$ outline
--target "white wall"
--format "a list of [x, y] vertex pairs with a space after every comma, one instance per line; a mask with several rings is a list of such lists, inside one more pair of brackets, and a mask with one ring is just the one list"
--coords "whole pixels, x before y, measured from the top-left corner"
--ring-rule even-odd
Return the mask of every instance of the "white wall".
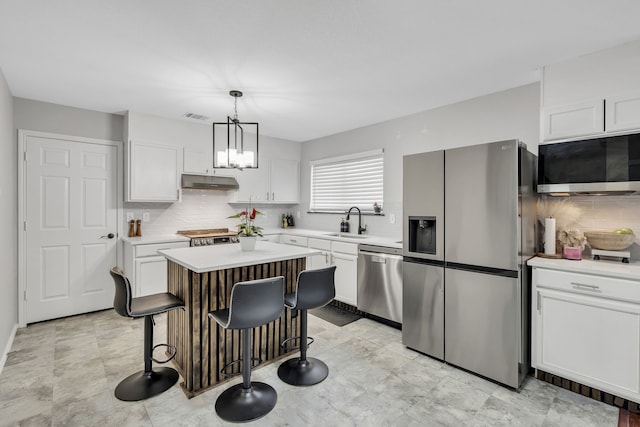
[[15, 128], [20, 129], [56, 133], [64, 135], [77, 136], [116, 141], [122, 141], [123, 131], [123, 116], [76, 108], [16, 97], [14, 101], [15, 115]]
[[0, 299], [0, 359], [0, 372], [5, 361], [5, 352], [9, 350], [8, 346], [18, 322], [17, 313], [17, 209], [17, 134], [14, 130], [14, 101], [1, 68], [0, 71], [0, 197], [2, 208], [0, 212], [0, 235], [2, 243], [0, 247], [0, 270], [2, 277], [0, 284], [2, 295]]
[[[345, 215], [329, 214], [308, 214], [310, 192], [309, 161], [379, 148], [385, 148], [384, 217], [365, 216], [362, 221], [368, 225], [368, 233], [400, 239], [402, 232], [402, 157], [409, 154], [510, 139], [520, 139], [526, 143], [530, 151], [536, 153], [539, 139], [539, 84], [535, 83], [404, 117], [307, 142], [302, 146], [301, 161], [301, 205], [302, 217], [299, 221], [300, 227], [334, 231], [339, 231], [340, 218]], [[391, 214], [395, 214], [395, 224], [389, 223]], [[356, 224], [352, 218], [351, 229]]]

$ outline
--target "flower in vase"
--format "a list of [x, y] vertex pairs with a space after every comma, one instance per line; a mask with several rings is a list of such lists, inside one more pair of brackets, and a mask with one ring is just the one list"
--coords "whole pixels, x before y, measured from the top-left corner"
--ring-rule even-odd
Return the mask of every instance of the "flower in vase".
[[256, 218], [261, 212], [250, 206], [247, 209], [237, 214], [233, 215], [227, 218], [239, 218], [241, 223], [237, 225], [238, 229], [237, 236], [262, 236], [262, 227], [256, 226], [254, 222]]

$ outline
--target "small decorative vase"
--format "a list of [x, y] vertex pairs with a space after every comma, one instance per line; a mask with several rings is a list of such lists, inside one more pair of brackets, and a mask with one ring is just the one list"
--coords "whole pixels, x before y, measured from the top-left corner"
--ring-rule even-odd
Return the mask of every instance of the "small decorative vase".
[[238, 236], [241, 247], [241, 251], [254, 251], [257, 240], [258, 239], [254, 236]]

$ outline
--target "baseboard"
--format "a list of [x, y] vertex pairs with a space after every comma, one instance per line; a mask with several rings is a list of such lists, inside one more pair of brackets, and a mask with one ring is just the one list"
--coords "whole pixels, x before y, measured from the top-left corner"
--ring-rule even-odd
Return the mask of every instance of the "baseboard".
[[1, 374], [6, 362], [8, 353], [11, 349], [17, 330], [18, 326], [17, 322], [13, 328], [7, 343], [3, 352], [2, 357], [0, 360], [0, 374]]

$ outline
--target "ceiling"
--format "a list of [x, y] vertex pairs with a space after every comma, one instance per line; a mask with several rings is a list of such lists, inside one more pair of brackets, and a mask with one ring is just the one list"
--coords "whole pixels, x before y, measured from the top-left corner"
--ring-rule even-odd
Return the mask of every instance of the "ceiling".
[[233, 100], [227, 92], [236, 88], [246, 93], [237, 103], [240, 120], [260, 122], [260, 133], [296, 141], [305, 141], [537, 81], [540, 66], [640, 39], [640, 2], [636, 0], [321, 0], [0, 0], [0, 64], [14, 96], [117, 114], [132, 111], [179, 119], [188, 111], [210, 117], [209, 121], [222, 121], [233, 112]]

